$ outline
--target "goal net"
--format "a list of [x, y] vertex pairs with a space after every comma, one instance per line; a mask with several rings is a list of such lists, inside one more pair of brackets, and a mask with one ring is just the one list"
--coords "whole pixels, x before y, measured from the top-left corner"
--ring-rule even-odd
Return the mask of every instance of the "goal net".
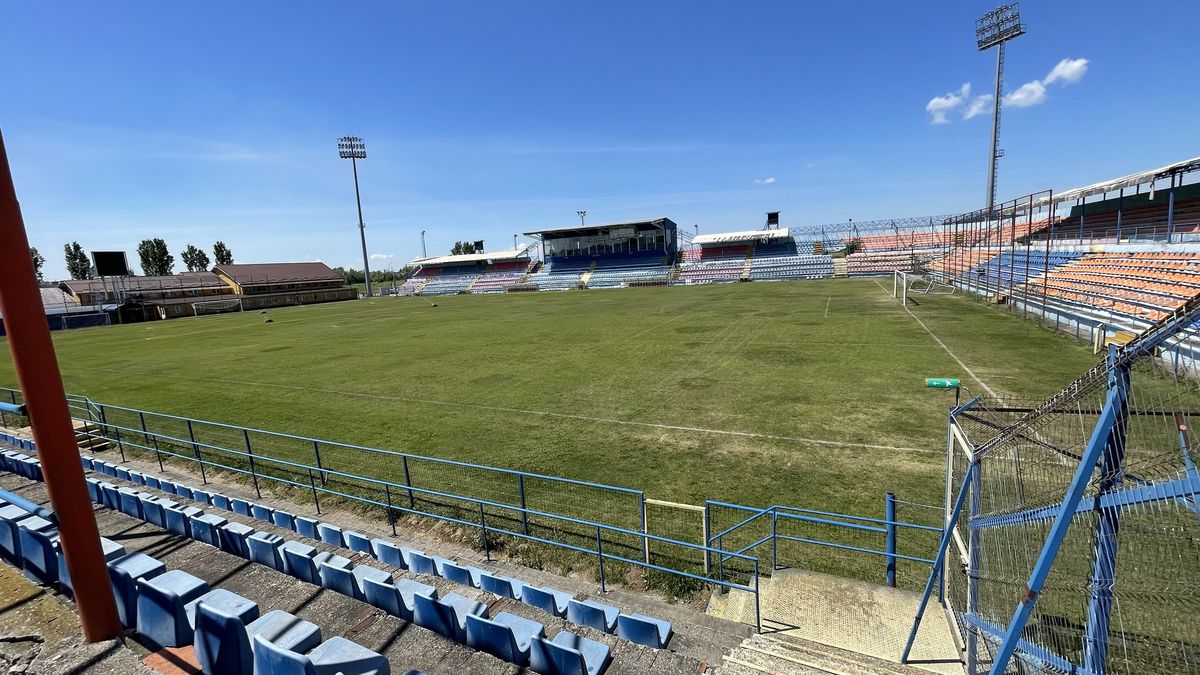
[[900, 300], [903, 305], [908, 305], [909, 294], [934, 295], [946, 295], [955, 293], [954, 286], [936, 282], [929, 276], [917, 272], [895, 271], [893, 275], [893, 298]]
[[217, 314], [226, 312], [241, 311], [242, 308], [240, 299], [207, 301], [191, 303], [195, 315]]

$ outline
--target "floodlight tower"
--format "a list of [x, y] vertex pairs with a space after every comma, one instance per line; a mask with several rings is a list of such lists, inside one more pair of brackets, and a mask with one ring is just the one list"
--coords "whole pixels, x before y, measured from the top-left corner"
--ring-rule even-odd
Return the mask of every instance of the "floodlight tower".
[[581, 220], [581, 226], [585, 225], [585, 218], [587, 214], [587, 210], [577, 210], [577, 214]]
[[352, 163], [355, 187], [364, 270], [366, 297], [371, 297], [372, 292], [371, 279], [368, 261], [367, 247], [365, 237], [365, 225], [363, 221], [361, 203], [356, 165], [357, 160], [366, 158], [365, 144], [362, 138], [353, 136], [340, 137], [338, 143], [339, 157], [343, 159], [350, 159]]
[[987, 188], [987, 221], [990, 222], [994, 210], [996, 190], [997, 162], [1002, 153], [999, 147], [999, 131], [1002, 95], [1004, 50], [1006, 42], [1025, 33], [1025, 26], [1020, 22], [1019, 7], [1018, 3], [1010, 3], [989, 12], [979, 19], [976, 24], [977, 49], [982, 52], [993, 47], [997, 47], [996, 72], [993, 105], [993, 119]]

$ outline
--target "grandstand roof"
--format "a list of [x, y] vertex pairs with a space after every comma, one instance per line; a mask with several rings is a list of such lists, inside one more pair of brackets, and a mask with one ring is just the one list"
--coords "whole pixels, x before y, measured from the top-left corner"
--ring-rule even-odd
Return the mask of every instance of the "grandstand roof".
[[[1193, 171], [1200, 170], [1200, 156], [1191, 159], [1175, 163], [1149, 171], [1143, 171], [1058, 193], [1052, 196], [1055, 203], [1070, 201], [1144, 184], [1173, 175], [1188, 173]], [[1044, 199], [1039, 203], [1044, 203]]]
[[472, 254], [465, 254], [413, 259], [410, 264], [428, 266], [459, 263], [466, 263], [486, 261], [501, 261], [516, 260], [526, 255], [533, 244], [510, 250]]
[[769, 230], [757, 230], [700, 235], [693, 238], [693, 244], [700, 245], [723, 243], [732, 243], [746, 241], [758, 241], [778, 239], [784, 239], [791, 236], [789, 229], [773, 229]]
[[[118, 283], [124, 290], [133, 292], [152, 289], [227, 287], [213, 272], [185, 272], [180, 274], [165, 276], [125, 277]], [[75, 295], [88, 292], [103, 292], [106, 286], [111, 289], [113, 282], [106, 282], [99, 279], [87, 279], [83, 280], [69, 280], [61, 282], [60, 287]]]
[[548, 234], [567, 235], [574, 233], [581, 234], [597, 230], [626, 226], [648, 225], [662, 228], [671, 219], [664, 217], [656, 218], [606, 223], [591, 225], [571, 226], [530, 231], [523, 233], [527, 236], [539, 236]]
[[214, 266], [213, 272], [224, 275], [239, 284], [257, 282], [281, 282], [342, 280], [341, 276], [322, 262], [295, 262], [290, 263], [236, 264]]

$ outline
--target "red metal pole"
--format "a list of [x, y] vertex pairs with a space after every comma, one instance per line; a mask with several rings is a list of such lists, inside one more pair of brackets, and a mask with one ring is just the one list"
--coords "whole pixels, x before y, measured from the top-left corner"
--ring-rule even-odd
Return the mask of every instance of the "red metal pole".
[[27, 407], [48, 494], [59, 521], [59, 534], [81, 618], [85, 639], [94, 642], [116, 637], [121, 631], [98, 530], [87, 489], [60, 373], [36, 281], [27, 239], [3, 140], [0, 133], [0, 243], [0, 302], [3, 306], [3, 319], [18, 378]]

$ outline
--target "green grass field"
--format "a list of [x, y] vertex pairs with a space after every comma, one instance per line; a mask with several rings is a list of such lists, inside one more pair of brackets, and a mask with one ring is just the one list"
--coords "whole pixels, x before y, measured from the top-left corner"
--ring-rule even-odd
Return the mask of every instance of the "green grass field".
[[[960, 377], [973, 393], [983, 389], [890, 295], [890, 280], [841, 280], [441, 298], [388, 298], [273, 310], [270, 325], [256, 312], [55, 333], [66, 389], [101, 402], [644, 489], [648, 497], [693, 503], [709, 498], [753, 505], [776, 503], [878, 515], [885, 490], [918, 502], [941, 503], [946, 411], [953, 394], [923, 389], [924, 376]], [[928, 296], [911, 310], [966, 366], [998, 393], [1047, 396], [1096, 361], [1085, 345], [961, 296]], [[0, 361], [0, 384], [16, 385], [8, 355]]]

